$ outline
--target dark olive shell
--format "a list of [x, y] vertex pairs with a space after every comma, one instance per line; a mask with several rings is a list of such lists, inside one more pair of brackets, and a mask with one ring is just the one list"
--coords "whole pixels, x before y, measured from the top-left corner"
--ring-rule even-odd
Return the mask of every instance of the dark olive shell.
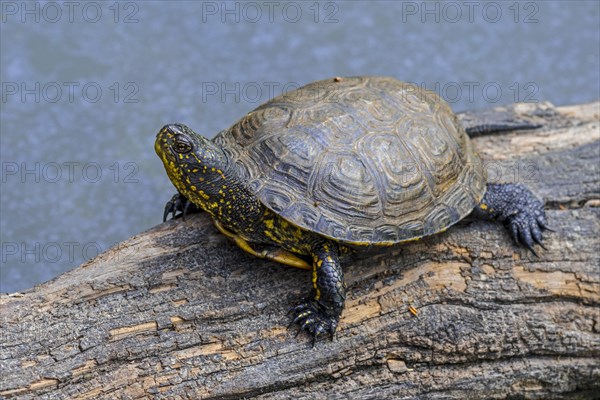
[[264, 205], [295, 225], [341, 242], [367, 245], [396, 243], [439, 232], [465, 217], [481, 200], [485, 191], [486, 177], [480, 161], [473, 151], [468, 137], [447, 103], [431, 91], [387, 77], [351, 77], [318, 81], [273, 99], [257, 108], [214, 139], [234, 161], [240, 175]]

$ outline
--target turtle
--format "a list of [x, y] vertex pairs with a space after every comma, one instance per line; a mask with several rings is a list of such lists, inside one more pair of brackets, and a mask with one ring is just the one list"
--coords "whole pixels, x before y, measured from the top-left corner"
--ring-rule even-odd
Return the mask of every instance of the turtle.
[[165, 206], [163, 220], [203, 211], [210, 215], [217, 229], [245, 251], [255, 256], [312, 271], [312, 293], [290, 309], [291, 321], [315, 340], [324, 334], [333, 338], [343, 310], [347, 290], [339, 257], [346, 253], [399, 244], [442, 232], [467, 216], [504, 222], [513, 240], [534, 252], [535, 242], [542, 246], [542, 231], [549, 229], [542, 202], [526, 187], [518, 183], [488, 183], [483, 164], [475, 152], [465, 129], [448, 104], [432, 91], [389, 77], [359, 76], [328, 79], [314, 82], [274, 98], [252, 111], [210, 140], [181, 123], [166, 124], [157, 135], [154, 148], [177, 192]]

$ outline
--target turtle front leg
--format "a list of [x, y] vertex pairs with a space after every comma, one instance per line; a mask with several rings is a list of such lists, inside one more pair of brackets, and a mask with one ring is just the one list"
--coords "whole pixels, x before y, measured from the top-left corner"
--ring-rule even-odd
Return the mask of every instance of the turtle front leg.
[[[178, 192], [166, 203], [163, 216], [163, 223], [168, 219], [169, 214], [172, 214], [173, 219], [180, 217], [184, 219], [187, 214], [197, 213], [203, 211], [195, 205], [185, 197], [185, 196]], [[178, 211], [181, 214], [177, 214]]]
[[313, 249], [313, 259], [312, 274], [313, 292], [311, 296], [290, 310], [293, 317], [292, 324], [297, 323], [301, 330], [306, 331], [313, 336], [313, 347], [317, 337], [329, 332], [332, 340], [336, 330], [344, 305], [346, 294], [346, 286], [343, 280], [343, 273], [339, 262], [338, 249], [336, 244], [326, 242], [318, 245]]
[[542, 241], [542, 230], [551, 230], [547, 224], [542, 202], [537, 199], [524, 185], [508, 183], [510, 184], [488, 184], [486, 193], [480, 204], [474, 210], [472, 214], [479, 218], [504, 222], [512, 238], [516, 244], [522, 244], [536, 255], [533, 247], [535, 242], [544, 248]]

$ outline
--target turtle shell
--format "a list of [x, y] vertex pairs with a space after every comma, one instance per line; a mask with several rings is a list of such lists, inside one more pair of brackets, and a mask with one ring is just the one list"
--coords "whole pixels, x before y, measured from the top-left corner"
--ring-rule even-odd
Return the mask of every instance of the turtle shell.
[[257, 108], [214, 139], [234, 162], [237, 172], [264, 205], [295, 225], [341, 242], [360, 245], [388, 245], [440, 232], [466, 216], [481, 200], [485, 192], [486, 176], [480, 161], [473, 151], [468, 136], [447, 103], [431, 91], [387, 77], [351, 77], [317, 81], [273, 99]]

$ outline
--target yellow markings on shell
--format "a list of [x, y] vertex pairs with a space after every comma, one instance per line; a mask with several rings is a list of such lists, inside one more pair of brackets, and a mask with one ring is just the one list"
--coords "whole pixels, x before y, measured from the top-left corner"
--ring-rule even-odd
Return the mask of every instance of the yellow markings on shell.
[[417, 237], [408, 239], [402, 241], [401, 243], [406, 243], [418, 241], [422, 238], [420, 237]]
[[263, 221], [268, 229], [273, 229], [274, 227], [274, 221], [271, 219], [267, 220]]
[[483, 210], [487, 210], [488, 208], [488, 207], [485, 203], [481, 203], [479, 207]]

